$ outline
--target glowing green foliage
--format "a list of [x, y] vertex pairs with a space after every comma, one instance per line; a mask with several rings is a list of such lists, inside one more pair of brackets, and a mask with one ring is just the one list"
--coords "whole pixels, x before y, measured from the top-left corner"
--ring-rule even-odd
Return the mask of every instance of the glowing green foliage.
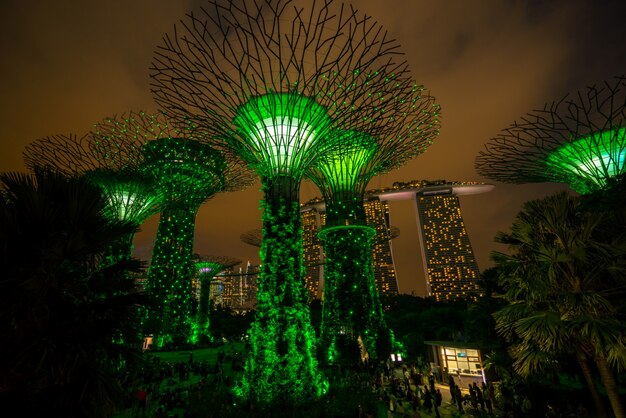
[[156, 177], [167, 205], [179, 204], [188, 207], [199, 205], [224, 187], [224, 181], [225, 161], [220, 152], [207, 145], [191, 139], [181, 138], [162, 138], [146, 142], [143, 146], [142, 150], [144, 154], [144, 169]]
[[196, 339], [202, 336], [210, 339], [211, 334], [209, 328], [210, 323], [209, 319], [210, 303], [210, 287], [212, 279], [218, 274], [224, 270], [224, 266], [219, 263], [207, 261], [195, 262], [196, 272], [196, 276], [198, 280], [200, 288], [195, 325], [192, 333]]
[[262, 179], [265, 199], [262, 203], [263, 213], [263, 238], [260, 255], [262, 262], [258, 279], [257, 308], [255, 320], [250, 331], [251, 348], [246, 365], [243, 379], [238, 388], [239, 395], [260, 404], [272, 404], [280, 401], [289, 404], [297, 403], [319, 395], [323, 387], [321, 377], [317, 371], [317, 361], [315, 355], [315, 334], [311, 325], [306, 290], [303, 285], [302, 240], [299, 206], [297, 198], [299, 181], [286, 177], [279, 177], [275, 179]]
[[606, 189], [608, 181], [623, 173], [626, 156], [626, 128], [624, 124], [626, 109], [626, 77], [619, 76], [601, 83], [592, 85], [528, 113], [490, 140], [476, 158], [475, 167], [478, 173], [485, 177], [508, 183], [553, 182], [563, 182], [579, 193], [584, 194]]
[[260, 171], [267, 175], [301, 173], [310, 163], [312, 155], [311, 151], [319, 148], [320, 138], [324, 137], [331, 124], [325, 108], [317, 104], [314, 100], [298, 94], [286, 93], [275, 93], [251, 98], [248, 102], [238, 108], [233, 123], [237, 126], [245, 140], [247, 147], [241, 150], [243, 157]]
[[321, 231], [320, 237], [324, 242], [325, 257], [324, 296], [320, 348], [323, 358], [330, 363], [341, 362], [356, 364], [366, 354], [371, 358], [385, 358], [391, 347], [390, 336], [383, 317], [374, 275], [371, 245], [376, 231], [369, 227], [353, 225], [341, 227], [330, 227]]
[[[105, 169], [96, 169], [87, 172], [84, 176], [91, 182], [98, 186], [102, 192], [107, 202], [104, 213], [107, 219], [132, 222], [139, 226], [149, 217], [156, 213], [159, 209], [161, 201], [161, 196], [154, 177], [142, 173], [135, 169], [123, 169], [119, 170]], [[122, 238], [111, 244], [106, 254], [106, 264], [112, 264], [124, 258], [131, 258], [134, 233], [127, 237]]]
[[193, 251], [193, 242], [196, 210], [188, 208], [181, 208], [173, 207], [162, 211], [146, 283], [146, 290], [154, 302], [154, 311], [149, 313], [149, 317], [156, 323], [154, 346], [159, 347], [174, 342], [175, 337], [180, 342], [185, 342], [189, 335], [193, 317], [195, 304], [192, 293], [192, 278], [194, 274], [194, 266], [191, 258]]
[[195, 218], [199, 205], [223, 187], [224, 160], [219, 152], [206, 145], [189, 139], [177, 138], [162, 138], [146, 143], [143, 148], [145, 165], [144, 169], [157, 177], [164, 196], [164, 203], [150, 266], [147, 277], [146, 290], [155, 302], [155, 309], [148, 314], [150, 323], [155, 327], [154, 343], [157, 348], [170, 343], [191, 342], [195, 339], [191, 326], [194, 322], [195, 308], [192, 292], [192, 279], [196, 270], [192, 261]]
[[321, 171], [329, 185], [334, 191], [345, 190], [352, 192], [357, 190], [359, 183], [367, 183], [373, 174], [371, 170], [364, 171], [369, 161], [376, 151], [377, 147], [376, 140], [369, 135], [362, 132], [336, 129], [328, 133], [334, 146], [318, 157], [315, 166]]
[[[388, 346], [387, 336], [388, 332], [383, 319], [374, 275], [371, 240], [376, 231], [367, 226], [363, 201], [366, 187], [384, 158], [371, 163], [379, 148], [376, 140], [369, 135], [358, 131], [336, 129], [331, 135], [333, 146], [319, 155], [314, 167], [306, 173], [318, 186], [322, 192], [326, 206], [326, 228], [321, 231], [319, 236], [323, 240], [326, 260], [324, 271], [324, 299], [320, 348], [323, 358], [330, 363], [341, 361], [354, 364], [366, 354], [375, 359], [384, 350], [381, 345]], [[393, 160], [393, 156], [388, 156], [388, 160]]]
[[313, 167], [307, 171], [307, 175], [320, 189], [325, 200], [327, 217], [326, 224], [330, 226], [356, 224], [365, 225], [365, 214], [363, 204], [364, 193], [368, 183], [375, 173], [375, 168], [369, 165], [370, 161], [378, 149], [376, 140], [367, 134], [356, 131], [336, 129], [329, 133], [329, 141], [332, 145], [318, 155]]
[[315, 336], [310, 321], [306, 290], [303, 285], [302, 236], [298, 197], [300, 179], [324, 143], [324, 139], [331, 123], [325, 108], [319, 105], [312, 99], [293, 93], [272, 93], [252, 98], [238, 109], [233, 123], [238, 127], [245, 146], [235, 140], [241, 156], [252, 164], [260, 175], [264, 193], [263, 212], [263, 240], [261, 246], [261, 267], [258, 280], [257, 311], [250, 333], [251, 351], [247, 362], [243, 379], [238, 388], [239, 395], [258, 403], [271, 404], [278, 402], [297, 403], [320, 394], [321, 381], [315, 356]]
[[582, 194], [606, 187], [607, 180], [625, 172], [626, 149], [626, 128], [623, 127], [590, 134], [562, 145], [549, 154], [546, 160], [546, 166], [554, 173], [554, 177], [569, 184], [571, 188]]
[[161, 196], [154, 177], [138, 171], [129, 169], [123, 170], [97, 169], [85, 173], [85, 177], [98, 186], [102, 191], [107, 201], [107, 206], [104, 214], [110, 219], [120, 220], [133, 222], [139, 225], [149, 217], [158, 212]]

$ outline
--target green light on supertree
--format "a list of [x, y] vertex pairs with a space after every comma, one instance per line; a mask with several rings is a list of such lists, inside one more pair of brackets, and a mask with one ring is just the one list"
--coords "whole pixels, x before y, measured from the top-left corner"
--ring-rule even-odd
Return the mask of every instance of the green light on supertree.
[[[396, 167], [424, 151], [438, 133], [439, 108], [431, 96], [423, 93], [423, 87], [413, 96], [404, 96], [393, 82], [385, 86], [389, 95], [398, 94], [404, 103], [411, 103], [410, 108], [400, 112], [402, 117], [390, 118], [384, 130], [367, 124], [360, 127], [368, 131], [337, 129], [330, 134], [332, 146], [318, 156], [316, 163], [305, 174], [320, 188], [326, 205], [326, 227], [320, 234], [325, 250], [323, 319], [320, 340], [320, 350], [326, 362], [345, 361], [354, 362], [361, 346], [371, 358], [385, 358], [391, 348], [392, 337], [384, 321], [374, 276], [372, 252], [374, 229], [367, 227], [364, 205], [365, 190], [372, 177]], [[339, 360], [339, 351], [343, 351], [344, 360]], [[387, 113], [392, 113], [399, 110], [391, 107]], [[337, 344], [337, 337], [343, 341]]]
[[[304, 9], [291, 0], [229, 1], [210, 0], [200, 12], [187, 15], [172, 36], [166, 35], [156, 51], [152, 66], [153, 88], [156, 101], [181, 128], [191, 127], [206, 133], [202, 140], [240, 155], [260, 175], [263, 191], [263, 233], [257, 314], [251, 333], [251, 351], [238, 393], [248, 400], [263, 404], [302, 402], [321, 393], [323, 388], [315, 358], [315, 337], [311, 328], [303, 279], [301, 229], [298, 202], [299, 184], [305, 171], [330, 141], [326, 134], [331, 124], [409, 143], [425, 128], [412, 122], [418, 112], [437, 113], [438, 107], [422, 106], [421, 95], [425, 90], [412, 81], [397, 43], [370, 17], [334, 1], [315, 2]], [[414, 148], [422, 150], [422, 140], [414, 142]], [[405, 159], [402, 154], [393, 163]]]
[[563, 182], [579, 193], [584, 194], [606, 188], [608, 180], [626, 172], [624, 163], [626, 158], [626, 79], [621, 76], [597, 86], [592, 86], [529, 113], [486, 143], [486, 150], [481, 152], [476, 159], [475, 166], [478, 173], [486, 177], [508, 183], [553, 182]]
[[194, 329], [194, 334], [193, 338], [199, 340], [204, 339], [211, 340], [209, 311], [210, 311], [211, 285], [213, 278], [227, 269], [241, 263], [241, 261], [233, 258], [218, 256], [206, 256], [195, 262], [196, 273], [199, 289], [197, 301], [198, 306]]
[[291, 177], [295, 174], [301, 176], [302, 168], [308, 166], [311, 159], [311, 150], [317, 149], [316, 142], [325, 135], [331, 123], [325, 108], [317, 104], [314, 100], [298, 94], [285, 93], [281, 94], [268, 94], [252, 98], [239, 108], [234, 118], [233, 123], [245, 137], [247, 147], [241, 147], [241, 155], [266, 176], [271, 177], [284, 175]]
[[363, 170], [376, 151], [377, 143], [371, 136], [356, 131], [336, 130], [329, 135], [339, 146], [330, 149], [320, 156], [308, 175], [321, 188], [326, 204], [326, 228], [319, 234], [325, 249], [323, 316], [319, 344], [322, 361], [332, 363], [340, 361], [358, 364], [360, 359], [359, 338], [364, 342], [369, 355], [376, 357], [375, 346], [379, 327], [384, 325], [381, 312], [373, 312], [371, 290], [377, 299], [371, 251], [371, 240], [375, 233], [374, 229], [366, 226], [363, 198], [366, 186], [372, 175], [372, 171], [363, 173]]
[[194, 342], [191, 328], [194, 322], [192, 283], [194, 268], [192, 257], [196, 214], [201, 204], [223, 188], [225, 161], [219, 152], [204, 144], [185, 138], [162, 138], [144, 143], [144, 169], [156, 175], [164, 194], [164, 201], [146, 284], [146, 290], [157, 303], [156, 310], [149, 315], [160, 325], [154, 341], [158, 347], [177, 342]]
[[[131, 222], [139, 226], [148, 218], [159, 211], [162, 196], [154, 177], [141, 171], [139, 167], [141, 160], [138, 156], [136, 150], [119, 142], [115, 143], [116, 155], [100, 153], [92, 135], [88, 134], [82, 137], [59, 135], [47, 137], [33, 142], [26, 147], [24, 154], [25, 165], [32, 169], [41, 168], [57, 171], [69, 176], [83, 176], [100, 188], [108, 204], [104, 209], [104, 214], [108, 219]], [[131, 257], [132, 251], [133, 233], [113, 243], [107, 252], [105, 263], [111, 264], [120, 259]]]
[[315, 335], [310, 322], [306, 290], [303, 285], [302, 236], [298, 196], [302, 173], [315, 154], [323, 145], [321, 141], [331, 124], [324, 108], [311, 99], [295, 94], [271, 94], [261, 98], [254, 98], [239, 109], [234, 120], [248, 146], [240, 153], [260, 173], [264, 198], [262, 205], [263, 239], [260, 252], [261, 264], [258, 281], [256, 317], [250, 332], [251, 350], [241, 388], [244, 395], [263, 402], [263, 396], [281, 394], [288, 396], [291, 402], [310, 397], [319, 391], [321, 383], [317, 370], [314, 345]]
[[118, 116], [110, 117], [95, 125], [93, 135], [99, 153], [123, 162], [127, 158], [119, 149], [132, 149], [139, 154], [140, 170], [156, 178], [158, 187], [163, 197], [160, 220], [146, 283], [146, 290], [155, 301], [155, 309], [147, 314], [148, 331], [154, 334], [154, 347], [161, 347], [172, 342], [175, 338], [181, 342], [194, 342], [196, 330], [192, 331], [195, 321], [196, 306], [192, 293], [192, 280], [195, 271], [192, 258], [196, 214], [201, 204], [220, 191], [241, 189], [251, 181], [249, 173], [238, 160], [194, 139], [198, 133], [187, 129], [179, 130], [169, 124], [164, 115], [141, 112], [130, 112]]
[[321, 189], [326, 205], [326, 225], [330, 227], [340, 225], [365, 224], [365, 214], [363, 204], [365, 188], [376, 171], [369, 169], [368, 164], [376, 152], [378, 145], [375, 139], [363, 132], [336, 129], [329, 135], [334, 146], [319, 156], [316, 162], [306, 175]]
[[[162, 196], [154, 177], [135, 169], [131, 170], [118, 170], [98, 169], [86, 172], [85, 177], [101, 188], [104, 192], [108, 205], [105, 209], [105, 215], [110, 219], [126, 221], [131, 221], [139, 226], [151, 216], [158, 212], [162, 200]], [[132, 253], [132, 244], [133, 236], [129, 236], [127, 240], [118, 242], [111, 247], [109, 254], [111, 262], [122, 257], [129, 257]]]
[[556, 148], [546, 159], [546, 166], [555, 171], [569, 171], [572, 175], [569, 183], [572, 188], [580, 193], [584, 194], [606, 186], [606, 179], [617, 176], [625, 172], [624, 165], [626, 158], [626, 127], [593, 133]]

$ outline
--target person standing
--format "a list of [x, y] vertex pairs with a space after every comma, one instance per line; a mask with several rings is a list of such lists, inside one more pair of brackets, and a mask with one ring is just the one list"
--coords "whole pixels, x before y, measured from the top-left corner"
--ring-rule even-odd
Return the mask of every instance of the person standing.
[[428, 388], [425, 388], [425, 390], [423, 398], [423, 404], [424, 406], [427, 410], [429, 414], [432, 412], [433, 400], [433, 396], [431, 392]]
[[434, 397], [434, 407], [435, 413], [437, 418], [440, 418], [439, 409], [442, 403], [442, 395], [439, 389], [437, 389], [435, 394]]
[[455, 397], [456, 393], [456, 385], [454, 379], [450, 374], [448, 378], [449, 387], [451, 398], [451, 402], [453, 405], [456, 401]]
[[493, 415], [493, 413], [492, 404], [494, 400], [493, 391], [493, 386], [491, 382], [487, 387], [487, 385], [483, 383], [483, 396], [485, 400], [485, 402], [489, 415]]
[[481, 411], [485, 411], [485, 403], [483, 393], [476, 383], [475, 381], [473, 384], [475, 393], [476, 393], [477, 400], [481, 407]]
[[477, 409], [478, 405], [477, 399], [477, 395], [475, 390], [476, 386], [474, 382], [474, 385], [471, 385], [470, 383], [469, 387], [470, 401], [473, 409]]
[[435, 391], [435, 378], [433, 372], [431, 371], [428, 376], [428, 379], [430, 390], [433, 394]]
[[463, 396], [461, 390], [462, 389], [458, 386], [455, 386], [455, 395], [454, 397], [456, 401], [459, 412], [462, 413], [464, 413], [462, 403], [463, 405]]

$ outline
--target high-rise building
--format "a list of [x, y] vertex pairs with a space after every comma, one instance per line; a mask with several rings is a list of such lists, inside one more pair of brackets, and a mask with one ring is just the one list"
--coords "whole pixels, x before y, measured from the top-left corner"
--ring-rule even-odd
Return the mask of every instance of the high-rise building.
[[305, 271], [305, 286], [308, 290], [310, 299], [320, 298], [320, 277], [322, 277], [322, 267], [323, 253], [320, 240], [317, 235], [320, 222], [320, 213], [313, 208], [306, 208], [301, 213], [302, 217], [303, 237], [303, 251]]
[[438, 300], [447, 300], [462, 297], [475, 296], [479, 289], [477, 281], [480, 274], [478, 267], [463, 220], [458, 197], [452, 193], [452, 189], [442, 190], [417, 192], [416, 199], [418, 215], [418, 226], [422, 244], [422, 254], [429, 295], [433, 296]]
[[472, 182], [448, 182], [444, 180], [428, 181], [423, 180], [404, 183], [396, 183], [390, 188], [370, 191], [384, 201], [415, 199], [419, 237], [427, 291], [427, 296], [431, 296], [439, 300], [448, 300], [461, 297], [475, 297], [479, 291], [478, 280], [480, 273], [462, 217], [458, 196], [482, 193], [492, 190], [494, 185]]
[[[399, 290], [391, 243], [398, 233], [390, 224], [390, 201], [413, 200], [415, 204], [421, 255], [424, 267], [423, 279], [418, 276], [414, 280], [425, 280], [427, 292], [424, 296], [431, 296], [439, 300], [447, 300], [462, 297], [474, 297], [479, 290], [477, 283], [480, 273], [463, 220], [458, 196], [484, 193], [493, 189], [493, 185], [474, 182], [450, 182], [443, 180], [423, 181], [397, 182], [391, 187], [367, 191], [364, 203], [367, 223], [376, 230], [372, 251], [377, 288], [380, 294], [398, 294]], [[304, 285], [308, 288], [310, 299], [322, 297], [324, 270], [324, 259], [323, 246], [317, 235], [319, 231], [325, 224], [326, 214], [323, 200], [316, 198], [303, 204], [301, 209], [303, 230], [304, 263], [306, 272]], [[243, 241], [259, 247], [261, 239], [260, 231], [252, 231], [241, 236]]]
[[245, 270], [241, 267], [236, 269], [230, 268], [213, 277], [210, 283], [210, 297], [214, 304], [219, 304], [239, 312], [253, 309], [256, 305], [257, 279], [259, 267], [248, 262]]
[[251, 310], [255, 308], [257, 303], [257, 288], [258, 290], [257, 280], [260, 267], [259, 265], [252, 264], [248, 261], [246, 268], [245, 273], [243, 272], [242, 292], [244, 295], [243, 303], [241, 307], [242, 310]]
[[372, 253], [374, 263], [374, 273], [379, 294], [386, 295], [398, 295], [398, 287], [391, 245], [391, 232], [388, 202], [382, 201], [377, 197], [370, 197], [364, 203], [366, 217], [368, 224], [376, 230], [376, 234], [373, 240]]

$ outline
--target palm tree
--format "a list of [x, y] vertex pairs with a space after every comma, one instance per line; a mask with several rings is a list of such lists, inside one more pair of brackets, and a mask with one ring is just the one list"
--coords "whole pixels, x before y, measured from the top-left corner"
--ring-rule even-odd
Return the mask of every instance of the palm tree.
[[580, 199], [563, 192], [543, 199], [528, 202], [517, 216], [509, 234], [500, 233], [496, 238], [497, 242], [509, 245], [510, 255], [494, 252], [494, 258], [500, 270], [500, 284], [505, 288], [505, 298], [511, 303], [495, 314], [497, 332], [514, 342], [510, 348], [515, 370], [522, 375], [543, 371], [552, 371], [558, 368], [558, 356], [567, 353], [575, 355], [595, 403], [599, 416], [607, 416], [595, 384], [589, 361], [595, 362], [616, 417], [625, 417], [612, 368], [621, 369], [626, 365], [625, 327], [620, 317], [620, 298], [624, 288], [626, 249], [626, 237], [623, 233], [607, 234], [607, 220], [611, 218], [601, 211], [581, 210]]
[[137, 260], [127, 260], [103, 267], [102, 259], [111, 243], [135, 230], [136, 226], [122, 222], [109, 221], [103, 214], [106, 204], [98, 189], [81, 179], [69, 178], [50, 172], [37, 172], [33, 175], [14, 173], [0, 174], [0, 297], [0, 396], [3, 405], [19, 407], [23, 416], [39, 415], [77, 417], [107, 417], [115, 408], [115, 402], [122, 389], [115, 375], [140, 352], [137, 311], [141, 298], [127, 272], [140, 270]]

